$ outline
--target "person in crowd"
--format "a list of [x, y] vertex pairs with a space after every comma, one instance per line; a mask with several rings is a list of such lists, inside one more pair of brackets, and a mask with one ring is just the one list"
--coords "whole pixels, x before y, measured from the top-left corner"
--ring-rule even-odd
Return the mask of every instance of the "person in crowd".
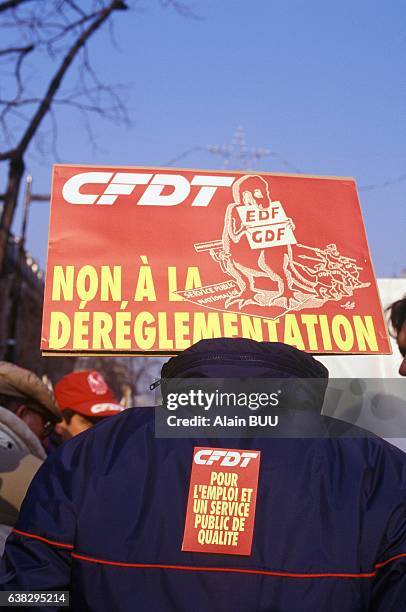
[[[200, 341], [164, 365], [162, 372], [163, 406], [154, 409], [131, 408], [67, 442], [48, 458], [32, 483], [17, 524], [7, 542], [0, 574], [0, 588], [7, 590], [70, 590], [71, 610], [126, 611], [229, 612], [311, 612], [374, 611], [406, 610], [406, 456], [392, 445], [361, 430], [348, 438], [348, 424], [320, 415], [329, 371], [310, 355], [284, 344], [220, 338]], [[190, 385], [192, 379], [247, 379], [266, 379], [265, 384], [271, 385], [270, 378], [284, 379], [301, 421], [311, 423], [311, 437], [300, 436], [283, 438], [227, 436], [213, 439], [203, 434], [197, 438], [155, 437], [154, 413], [166, 415], [170, 389]], [[228, 554], [182, 550], [191, 469], [196, 446], [210, 448], [204, 464], [213, 449], [241, 449], [260, 458], [259, 477], [251, 554]], [[234, 472], [217, 464], [219, 471]]]
[[21, 504], [31, 481], [46, 456], [42, 443], [52, 431], [56, 423], [62, 419], [52, 392], [34, 373], [11, 363], [0, 361], [0, 553], [3, 549], [4, 541], [17, 519]]
[[401, 299], [393, 303], [389, 308], [389, 318], [391, 326], [397, 341], [400, 352], [403, 358], [399, 370], [399, 374], [402, 376], [406, 376], [406, 296]]
[[84, 370], [70, 373], [62, 378], [55, 386], [54, 390], [57, 401], [62, 412], [63, 420], [55, 427], [55, 432], [64, 441], [88, 429], [105, 418], [121, 412], [124, 408], [118, 401], [100, 373], [96, 371]]

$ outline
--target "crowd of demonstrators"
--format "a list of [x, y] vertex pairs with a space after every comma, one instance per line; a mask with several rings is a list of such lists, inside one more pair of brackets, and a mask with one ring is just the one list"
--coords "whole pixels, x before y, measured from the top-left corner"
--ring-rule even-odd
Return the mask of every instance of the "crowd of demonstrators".
[[105, 418], [121, 412], [123, 409], [99, 372], [90, 370], [74, 372], [65, 376], [56, 384], [54, 392], [32, 372], [14, 364], [2, 361], [0, 367], [0, 556], [3, 551], [6, 539], [17, 520], [22, 501], [35, 474], [48, 454], [63, 442], [84, 431]]
[[43, 443], [62, 417], [55, 401], [52, 391], [32, 372], [7, 362], [1, 361], [0, 366], [0, 511], [0, 555], [3, 549], [4, 541], [17, 519], [20, 507], [32, 478], [46, 457]]
[[[286, 378], [292, 380], [291, 393], [303, 424], [311, 425], [312, 437], [250, 438], [157, 438], [154, 434], [154, 411], [132, 408], [70, 440], [50, 456], [33, 481], [22, 508], [18, 524], [7, 542], [0, 575], [2, 590], [70, 590], [72, 610], [122, 611], [137, 610], [238, 612], [247, 611], [305, 612], [355, 610], [381, 612], [406, 609], [406, 522], [405, 517], [406, 455], [385, 441], [358, 429], [355, 436], [348, 438], [348, 424], [320, 414], [329, 371], [312, 356], [285, 344], [221, 338], [201, 341], [170, 360], [162, 369], [164, 401], [172, 379], [193, 378]], [[261, 457], [252, 553], [246, 556], [181, 551], [191, 469], [195, 446], [261, 451]], [[308, 384], [295, 384], [296, 379], [310, 379]], [[312, 386], [315, 378], [322, 384]]]

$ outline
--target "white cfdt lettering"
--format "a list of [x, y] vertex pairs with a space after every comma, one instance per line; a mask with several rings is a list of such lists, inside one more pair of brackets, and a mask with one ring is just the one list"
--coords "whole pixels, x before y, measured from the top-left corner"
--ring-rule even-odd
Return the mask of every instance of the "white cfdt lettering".
[[193, 185], [202, 186], [192, 203], [192, 206], [198, 206], [203, 207], [209, 204], [218, 187], [228, 187], [232, 185], [235, 177], [216, 176], [204, 175], [197, 175], [192, 179], [191, 184]]
[[63, 197], [69, 204], [94, 204], [99, 194], [84, 194], [79, 191], [81, 187], [87, 184], [94, 184], [98, 183], [107, 184], [113, 175], [113, 172], [87, 172], [75, 175], [72, 177], [64, 184], [62, 192]]
[[220, 462], [220, 466], [227, 467], [235, 467], [239, 465], [242, 468], [246, 467], [252, 459], [258, 458], [258, 452], [251, 452], [247, 451], [241, 452], [235, 450], [231, 451], [203, 449], [195, 453], [194, 462], [200, 465], [213, 465], [214, 462]]
[[258, 457], [258, 452], [243, 452], [241, 455], [242, 459], [243, 457], [240, 467], [246, 467], [251, 460], [252, 459], [254, 459]]
[[194, 462], [200, 465], [205, 465], [207, 460], [203, 458], [206, 456], [210, 457], [213, 451], [209, 450], [200, 450], [195, 454], [194, 458]]
[[[227, 451], [214, 450], [208, 449], [210, 450], [201, 450], [197, 452], [194, 459], [197, 464], [206, 465], [213, 465], [214, 461], [218, 461], [222, 457], [224, 457], [227, 453]], [[207, 458], [205, 459], [205, 455]]]
[[[138, 202], [139, 205], [160, 206], [174, 206], [184, 201], [188, 196], [190, 192], [190, 185], [188, 180], [184, 177], [180, 175], [166, 174], [156, 174]], [[163, 195], [162, 192], [167, 185], [173, 188], [172, 192], [168, 195]]]
[[[218, 188], [231, 186], [236, 177], [225, 176], [195, 175], [190, 182], [186, 177], [176, 174], [160, 174], [129, 172], [99, 172], [93, 171], [76, 174], [67, 180], [62, 189], [62, 194], [65, 201], [71, 204], [100, 205], [113, 205], [119, 196], [128, 196], [132, 194], [136, 185], [147, 185], [137, 204], [147, 206], [174, 206], [183, 202], [189, 197], [192, 185], [200, 187], [192, 202], [192, 206], [205, 207], [209, 204]], [[81, 189], [88, 185], [94, 185], [101, 184], [106, 186], [101, 193], [82, 193]]]
[[144, 185], [148, 183], [153, 175], [151, 174], [133, 173], [127, 172], [129, 173], [117, 173], [114, 177], [111, 182], [105, 190], [103, 195], [99, 197], [97, 204], [108, 205], [114, 204], [118, 195], [129, 195], [133, 192], [135, 185]]
[[230, 467], [234, 467], [238, 465], [239, 465], [241, 457], [239, 452], [235, 451], [228, 451], [226, 455], [221, 463], [222, 466]]

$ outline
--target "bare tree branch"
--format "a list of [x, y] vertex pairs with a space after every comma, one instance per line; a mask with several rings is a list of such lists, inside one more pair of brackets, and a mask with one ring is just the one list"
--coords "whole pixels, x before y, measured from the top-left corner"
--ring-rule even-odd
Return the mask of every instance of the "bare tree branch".
[[98, 16], [93, 22], [79, 37], [64, 58], [59, 68], [53, 78], [37, 110], [19, 143], [16, 148], [19, 153], [23, 155], [27, 147], [37, 130], [43, 118], [47, 113], [65, 74], [79, 51], [86, 43], [91, 36], [108, 18], [114, 10], [123, 10], [127, 9], [127, 5], [120, 0], [112, 0], [108, 6], [101, 10]]
[[7, 10], [15, 8], [18, 6], [32, 1], [33, 0], [8, 0], [0, 3], [0, 13]]
[[160, 0], [160, 4], [165, 8], [170, 6], [178, 13], [182, 16], [187, 18], [198, 19], [202, 18], [190, 7], [185, 3], [180, 0]]
[[[94, 114], [117, 123], [129, 124], [129, 116], [122, 85], [106, 84], [93, 67], [88, 55], [88, 44], [93, 35], [107, 22], [110, 27], [110, 36], [113, 37], [111, 14], [129, 8], [124, 0], [25, 0], [0, 0], [0, 12], [6, 12], [0, 21], [0, 130], [4, 144], [0, 156], [0, 162], [8, 161], [8, 177], [3, 199], [4, 204], [0, 222], [0, 274], [2, 269], [10, 229], [17, 203], [24, 170], [25, 155], [33, 143], [44, 156], [51, 152], [57, 158], [56, 143], [59, 107], [67, 106], [78, 111], [91, 141], [96, 146], [90, 118]], [[181, 0], [155, 0], [186, 17], [197, 17], [186, 3]], [[72, 73], [72, 64], [76, 65], [77, 84], [64, 91], [62, 87], [68, 72]], [[38, 85], [50, 73], [43, 95], [38, 95]]]
[[86, 13], [72, 0], [66, 0], [67, 4], [73, 8], [78, 14], [82, 16], [82, 17], [86, 15]]
[[10, 149], [2, 153], [0, 151], [0, 161], [10, 160], [14, 158], [16, 154], [16, 150], [14, 149]]
[[[69, 104], [83, 113], [94, 112], [111, 119], [124, 121], [128, 119], [124, 105], [115, 91], [99, 81], [89, 62], [85, 49], [89, 40], [109, 18], [113, 12], [129, 8], [123, 0], [94, 0], [88, 3], [92, 9], [87, 13], [73, 0], [53, 0], [46, 3], [30, 0], [16, 0], [8, 2], [0, 2], [0, 12], [11, 8], [9, 21], [0, 23], [0, 28], [12, 28], [27, 44], [15, 44], [0, 50], [0, 59], [6, 67], [12, 60], [14, 64], [13, 72], [15, 89], [13, 97], [0, 99], [0, 126], [10, 147], [0, 152], [0, 162], [9, 160], [9, 169], [0, 226], [0, 272], [3, 268], [9, 233], [18, 199], [21, 182], [24, 172], [24, 158], [28, 148], [34, 140], [40, 153], [45, 155], [47, 140], [51, 136], [51, 149], [56, 157], [56, 134], [57, 122], [52, 108], [53, 104]], [[62, 59], [42, 97], [28, 95], [27, 79], [22, 77], [23, 60], [34, 50], [47, 53], [49, 58], [61, 54]], [[76, 101], [68, 97], [58, 100], [57, 95], [65, 76], [74, 61], [83, 49], [84, 53], [83, 69], [93, 80], [93, 87], [88, 84], [77, 95]], [[24, 131], [15, 144], [11, 144], [11, 138], [22, 125]], [[38, 130], [49, 115], [49, 129], [38, 136]], [[22, 6], [33, 1], [32, 9], [24, 11]], [[33, 104], [35, 108], [30, 117], [23, 111], [24, 107], [28, 112]], [[5, 88], [3, 76], [0, 86], [2, 92]], [[10, 72], [3, 72], [6, 78], [10, 79]], [[56, 42], [61, 42], [60, 48], [56, 49]]]
[[98, 15], [99, 15], [100, 11], [96, 11], [88, 15], [85, 15], [79, 19], [65, 26], [61, 31], [48, 41], [49, 48], [51, 49], [55, 42], [66, 36], [66, 34], [75, 29], [83, 25]]
[[0, 49], [0, 56], [4, 56], [4, 55], [17, 53], [22, 54], [26, 54], [30, 52], [34, 49], [34, 45], [27, 45], [29, 46], [21, 47], [12, 47], [4, 49]]

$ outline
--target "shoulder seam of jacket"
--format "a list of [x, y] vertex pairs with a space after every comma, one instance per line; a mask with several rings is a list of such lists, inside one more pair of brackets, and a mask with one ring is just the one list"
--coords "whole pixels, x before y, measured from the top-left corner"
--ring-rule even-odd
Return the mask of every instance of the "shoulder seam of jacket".
[[70, 544], [60, 542], [52, 540], [49, 539], [38, 535], [27, 532], [14, 528], [13, 527], [12, 532], [12, 533], [16, 533], [16, 534], [35, 539], [42, 541], [50, 545], [69, 549], [73, 550], [74, 546]]
[[131, 563], [105, 560], [92, 557], [74, 552], [70, 555], [76, 559], [92, 563], [129, 568], [152, 569], [169, 569], [185, 571], [201, 571], [218, 572], [241, 573], [280, 577], [309, 579], [314, 578], [371, 578], [375, 577], [380, 567], [401, 557], [406, 557], [406, 553], [398, 555], [380, 564], [375, 565], [375, 570], [368, 572], [361, 573], [339, 572], [326, 572], [304, 573], [273, 570], [242, 568], [219, 567], [205, 566], [179, 565], [173, 564]]
[[394, 556], [385, 560], [386, 561], [380, 562], [375, 564], [375, 568], [378, 569], [379, 569], [392, 562], [397, 560], [401, 558], [405, 558], [406, 557], [406, 553], [401, 553], [399, 554]]
[[24, 536], [42, 541], [53, 546], [71, 549], [71, 557], [81, 560], [100, 564], [131, 568], [158, 569], [170, 569], [188, 571], [197, 571], [228, 572], [254, 574], [293, 578], [322, 578], [326, 577], [349, 578], [371, 578], [376, 576], [378, 570], [390, 563], [402, 558], [406, 558], [406, 553], [401, 553], [385, 560], [385, 561], [375, 564], [375, 570], [368, 572], [361, 573], [341, 572], [317, 572], [311, 573], [295, 572], [291, 572], [280, 570], [271, 570], [240, 568], [223, 568], [208, 566], [196, 566], [169, 564], [131, 563], [105, 560], [74, 552], [74, 546], [70, 544], [54, 541], [38, 535], [26, 532], [13, 528], [12, 532]]

